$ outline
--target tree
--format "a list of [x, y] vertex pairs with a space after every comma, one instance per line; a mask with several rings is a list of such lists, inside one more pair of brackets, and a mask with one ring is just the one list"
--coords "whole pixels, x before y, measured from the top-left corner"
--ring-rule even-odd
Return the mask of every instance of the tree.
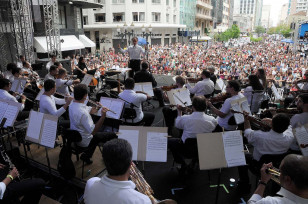
[[258, 35], [259, 38], [260, 34], [267, 32], [266, 31], [266, 29], [265, 28], [261, 26], [257, 26], [255, 29], [255, 31]]
[[237, 25], [233, 24], [235, 25], [232, 25], [232, 27], [228, 29], [224, 32], [219, 35], [218, 38], [221, 41], [228, 41], [229, 39], [238, 38], [240, 35], [240, 31]]
[[281, 34], [286, 38], [291, 36], [291, 31], [292, 31], [289, 27], [289, 26], [285, 24], [281, 24], [276, 27], [273, 27], [269, 29], [267, 33], [270, 34]]

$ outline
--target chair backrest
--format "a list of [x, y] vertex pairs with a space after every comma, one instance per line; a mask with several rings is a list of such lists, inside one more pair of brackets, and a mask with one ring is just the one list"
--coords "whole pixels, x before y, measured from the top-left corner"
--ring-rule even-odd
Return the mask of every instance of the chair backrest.
[[83, 139], [82, 138], [80, 134], [77, 130], [67, 129], [66, 128], [63, 132], [63, 139], [66, 140], [62, 142], [66, 143], [79, 142]]
[[135, 109], [131, 108], [125, 108], [124, 111], [123, 116], [122, 116], [125, 120], [130, 119], [132, 120], [136, 118], [137, 116]]

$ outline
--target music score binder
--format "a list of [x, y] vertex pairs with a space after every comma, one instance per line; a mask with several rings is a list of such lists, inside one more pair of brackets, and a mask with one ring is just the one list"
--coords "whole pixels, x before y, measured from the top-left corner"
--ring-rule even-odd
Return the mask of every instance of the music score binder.
[[213, 133], [209, 133], [197, 134], [197, 142], [198, 148], [199, 162], [200, 170], [205, 170], [221, 168], [232, 167], [246, 165], [246, 162], [244, 153], [243, 142], [241, 134], [241, 131], [229, 131], [227, 132]]
[[132, 126], [120, 126], [118, 138], [124, 139], [128, 141], [131, 145], [133, 150], [133, 159], [131, 160], [138, 161], [167, 162], [167, 139], [168, 141], [167, 134], [167, 127], [154, 127]]
[[141, 83], [135, 83], [134, 91], [141, 91], [146, 93], [150, 96], [154, 96], [153, 87], [151, 82], [143, 82]]
[[190, 97], [190, 93], [188, 89], [186, 88], [182, 88], [180, 89], [173, 89], [169, 91], [167, 91], [167, 95], [169, 99], [170, 105], [175, 105], [188, 106], [192, 105], [192, 102]]
[[[101, 97], [100, 100], [100, 104], [101, 104], [105, 107], [111, 110], [109, 111], [107, 111], [106, 116], [108, 118], [117, 119], [118, 121], [121, 117], [123, 111], [124, 105], [125, 102], [123, 100], [115, 98]], [[96, 115], [101, 116], [101, 108], [97, 113]], [[115, 112], [117, 114], [115, 114], [111, 112], [112, 111]]]
[[[231, 101], [231, 108], [235, 111], [237, 111], [243, 113], [244, 111], [250, 114], [251, 116], [251, 113], [248, 102], [246, 97], [242, 97], [242, 98]], [[236, 124], [240, 124], [244, 122], [244, 118], [243, 114], [235, 113], [234, 112], [234, 116], [236, 123]]]
[[25, 86], [27, 81], [25, 80], [27, 79], [19, 78], [18, 79], [14, 79], [14, 80], [11, 87], [11, 91], [20, 93], [21, 94], [23, 93], [24, 89]]
[[304, 124], [306, 125], [297, 126], [299, 127], [293, 129], [293, 133], [296, 139], [300, 149], [303, 155], [304, 156], [308, 156], [308, 124]]
[[46, 147], [53, 148], [54, 148], [55, 141], [57, 132], [57, 125], [58, 117], [56, 116], [51, 115], [38, 112], [31, 110], [30, 112], [29, 119], [26, 136], [25, 139], [26, 140], [39, 144]]
[[86, 74], [81, 82], [81, 84], [85, 84], [85, 85], [89, 86], [90, 82], [91, 83], [93, 76], [93, 75]]
[[17, 102], [0, 99], [0, 123], [4, 117], [6, 120], [3, 127], [5, 128], [9, 127], [13, 127], [14, 124], [16, 120], [18, 114], [22, 105], [22, 104]]

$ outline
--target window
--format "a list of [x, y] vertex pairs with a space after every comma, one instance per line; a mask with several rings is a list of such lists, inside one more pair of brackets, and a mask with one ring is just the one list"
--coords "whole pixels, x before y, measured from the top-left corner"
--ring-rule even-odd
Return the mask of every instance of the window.
[[133, 17], [133, 21], [137, 22], [140, 21], [138, 22], [142, 21], [145, 21], [145, 12], [138, 12], [140, 13], [136, 12], [134, 12], [132, 13]]
[[62, 28], [66, 28], [66, 20], [65, 11], [65, 7], [63, 6], [58, 6], [59, 10], [59, 27]]
[[76, 8], [76, 14], [77, 28], [80, 29], [82, 28], [82, 21], [81, 12], [81, 8], [77, 7]]
[[155, 4], [160, 4], [162, 2], [159, 0], [152, 0], [152, 3]]
[[145, 12], [139, 12], [139, 21], [143, 22], [144, 20], [145, 22]]
[[[133, 12], [133, 21], [138, 21], [138, 12]], [[134, 3], [134, 2], [133, 1], [133, 3]], [[136, 2], [135, 1], [135, 3], [136, 3]]]
[[138, 0], [132, 0], [132, 3], [138, 3]]
[[173, 0], [173, 7], [176, 7], [176, 0]]
[[88, 25], [88, 16], [83, 16], [83, 25]]
[[112, 0], [112, 3], [115, 4], [124, 4], [125, 2], [125, 0]]
[[160, 13], [156, 12], [152, 12], [152, 21], [155, 22], [160, 22]]
[[113, 13], [113, 22], [121, 22], [125, 21], [125, 13]]
[[169, 3], [169, 0], [166, 0], [166, 4], [168, 7]]
[[104, 13], [99, 13], [95, 14], [95, 22], [106, 22], [106, 17], [105, 19], [106, 14]]
[[176, 15], [173, 15], [173, 23], [176, 24]]
[[98, 49], [99, 51], [100, 47], [100, 42], [99, 35], [99, 31], [95, 31], [95, 35], [96, 49]]
[[139, 0], [139, 3], [144, 3], [144, 0]]
[[169, 14], [166, 14], [166, 22], [169, 23]]

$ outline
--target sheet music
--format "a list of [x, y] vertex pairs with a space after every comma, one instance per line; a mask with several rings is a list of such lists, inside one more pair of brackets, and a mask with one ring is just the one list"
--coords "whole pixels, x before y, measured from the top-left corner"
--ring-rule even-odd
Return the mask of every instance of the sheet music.
[[123, 109], [124, 105], [124, 101], [117, 99], [112, 101], [109, 109], [115, 112], [116, 114], [113, 113], [109, 111], [107, 113], [107, 117], [116, 119], [120, 119]]
[[227, 163], [228, 167], [232, 167], [246, 165], [245, 154], [244, 156], [243, 147], [243, 140], [240, 131], [228, 131], [223, 133], [223, 142], [224, 146], [225, 156]]
[[275, 85], [273, 83], [271, 87], [271, 88], [273, 92], [276, 99], [278, 100], [282, 99], [282, 96], [279, 94], [277, 89]]
[[[304, 127], [306, 126], [300, 126], [295, 129], [295, 136], [297, 141], [299, 145], [300, 146], [302, 144], [307, 145], [308, 143], [308, 133], [306, 128]], [[304, 156], [308, 156], [308, 147], [302, 148], [300, 147], [300, 148], [302, 152], [302, 153]]]
[[8, 103], [4, 102], [5, 101], [0, 101], [0, 124], [2, 120], [8, 106]]
[[35, 100], [40, 101], [41, 94], [42, 96], [45, 91], [44, 88], [42, 88], [36, 97]]
[[134, 89], [135, 93], [137, 91], [143, 91], [142, 86], [141, 84], [136, 83]]
[[54, 148], [55, 141], [57, 130], [57, 121], [50, 120], [48, 119], [44, 119], [42, 128], [42, 132], [40, 144], [46, 147]]
[[154, 96], [153, 87], [151, 82], [147, 83], [144, 83], [143, 86], [143, 92], [144, 92], [151, 96]]
[[42, 123], [43, 122], [43, 118], [44, 114], [42, 113], [31, 110], [29, 118], [29, 121], [27, 129], [27, 135], [26, 135], [30, 140], [33, 139], [34, 139], [33, 142], [39, 142], [40, 135]]
[[118, 137], [119, 138], [124, 139], [128, 141], [132, 147], [133, 153], [132, 160], [136, 161], [137, 160], [138, 150], [139, 131], [137, 130], [121, 130], [120, 128], [119, 133], [120, 133]]
[[12, 127], [13, 126], [16, 119], [18, 112], [19, 114], [20, 107], [8, 104], [6, 111], [3, 117], [6, 118], [7, 118], [6, 123], [4, 125], [5, 128], [9, 126], [10, 127]]
[[147, 134], [147, 144], [146, 157], [146, 161], [161, 162], [166, 162], [167, 160], [167, 133], [149, 132]]
[[[234, 111], [242, 112], [244, 111], [249, 113], [250, 116], [251, 114], [251, 112], [246, 97], [242, 98], [241, 98], [231, 102], [231, 106]], [[235, 113], [234, 115], [236, 123], [236, 124], [240, 124], [244, 122], [244, 118], [243, 114]]]
[[88, 74], [86, 74], [83, 79], [81, 83], [82, 84], [86, 84], [88, 87], [91, 82], [93, 77], [93, 76]]

